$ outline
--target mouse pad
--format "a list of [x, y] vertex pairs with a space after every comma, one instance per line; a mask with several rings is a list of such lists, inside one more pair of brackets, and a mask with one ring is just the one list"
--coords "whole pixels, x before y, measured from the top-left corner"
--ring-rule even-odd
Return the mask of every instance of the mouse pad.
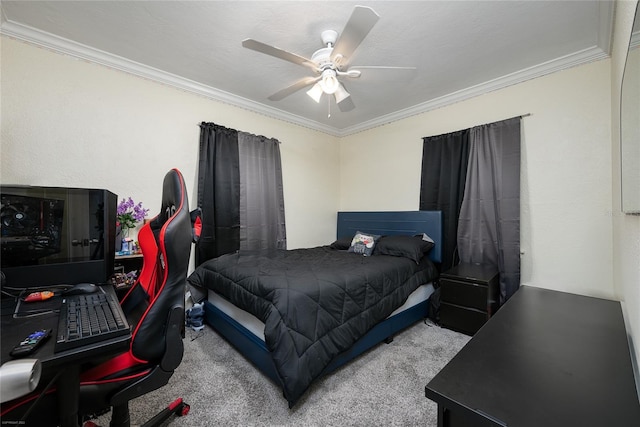
[[25, 292], [18, 297], [18, 302], [15, 309], [13, 317], [18, 318], [33, 316], [41, 314], [49, 313], [60, 310], [62, 299], [60, 296], [55, 296], [45, 301], [25, 302], [24, 299], [30, 292]]

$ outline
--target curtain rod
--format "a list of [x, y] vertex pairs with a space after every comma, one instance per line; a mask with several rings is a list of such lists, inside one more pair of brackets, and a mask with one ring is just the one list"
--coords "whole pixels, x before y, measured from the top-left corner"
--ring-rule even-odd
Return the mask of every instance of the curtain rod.
[[523, 118], [528, 117], [532, 115], [532, 113], [524, 113], [526, 114], [519, 115], [504, 119], [498, 120], [488, 123], [471, 126], [463, 129], [459, 129], [455, 131], [446, 132], [446, 133], [438, 135], [431, 135], [423, 137], [422, 136], [423, 141], [426, 138], [431, 138], [437, 136], [446, 135], [448, 134], [470, 129], [474, 127], [481, 126], [502, 121], [504, 121], [516, 118]]
[[[523, 118], [528, 117], [532, 115], [532, 113], [526, 113], [524, 114], [515, 116], [505, 119], [500, 120], [496, 120], [495, 122], [500, 121], [509, 120], [518, 117]], [[211, 122], [203, 122], [205, 121], [198, 123], [197, 126], [202, 127], [203, 124], [209, 123]], [[494, 122], [490, 122], [493, 123], [495, 123]], [[487, 124], [489, 123], [484, 123]], [[475, 125], [478, 126], [480, 125]]]
[[[521, 117], [519, 118], [524, 118], [532, 115], [532, 113], [524, 113], [526, 114], [517, 115], [509, 118], [498, 120], [491, 122], [490, 123], [495, 123], [496, 122], [509, 120], [511, 119]], [[486, 123], [484, 124], [490, 124], [488, 123]], [[475, 126], [479, 126], [481, 125], [477, 125]]]

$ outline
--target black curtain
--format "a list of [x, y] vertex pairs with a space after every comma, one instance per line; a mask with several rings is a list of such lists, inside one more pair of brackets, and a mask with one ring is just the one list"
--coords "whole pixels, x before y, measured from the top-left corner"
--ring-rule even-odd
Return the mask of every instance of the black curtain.
[[238, 132], [238, 148], [240, 160], [240, 250], [286, 249], [286, 234], [281, 161], [279, 146], [280, 142], [276, 139], [259, 136], [243, 132]]
[[198, 204], [202, 209], [202, 228], [201, 237], [196, 249], [195, 260], [196, 266], [209, 259], [214, 258], [223, 254], [238, 251], [240, 244], [240, 211], [239, 207], [240, 191], [238, 142], [238, 131], [214, 124], [202, 122], [200, 126], [201, 130], [200, 135], [198, 181]]
[[442, 270], [447, 270], [457, 263], [456, 253], [458, 218], [460, 211], [464, 192], [469, 154], [469, 129], [447, 134], [423, 138], [423, 151], [420, 198], [419, 210], [440, 210], [443, 214]]
[[458, 230], [458, 245], [461, 262], [481, 263], [496, 266], [500, 274], [500, 304], [504, 303], [512, 295], [516, 292], [520, 284], [520, 171], [521, 149], [520, 144], [521, 117], [511, 119], [470, 128], [470, 153], [464, 197], [459, 217]]

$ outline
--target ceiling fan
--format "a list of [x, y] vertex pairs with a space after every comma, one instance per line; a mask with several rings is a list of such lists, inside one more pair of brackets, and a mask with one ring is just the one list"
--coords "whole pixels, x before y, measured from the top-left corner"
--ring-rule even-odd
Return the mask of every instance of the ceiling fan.
[[[361, 70], [349, 68], [352, 56], [355, 51], [379, 19], [379, 15], [370, 7], [357, 5], [339, 37], [337, 32], [333, 30], [322, 31], [321, 36], [324, 47], [314, 52], [310, 59], [252, 39], [245, 39], [242, 43], [243, 47], [250, 49], [307, 67], [313, 71], [315, 75], [303, 78], [270, 96], [269, 100], [278, 101], [306, 87], [313, 85], [306, 93], [318, 103], [324, 93], [334, 96], [339, 109], [343, 112], [352, 110], [355, 106], [349, 94], [340, 79], [344, 77], [349, 78], [358, 78], [361, 74]], [[411, 67], [357, 66], [361, 69], [368, 68], [406, 69]]]

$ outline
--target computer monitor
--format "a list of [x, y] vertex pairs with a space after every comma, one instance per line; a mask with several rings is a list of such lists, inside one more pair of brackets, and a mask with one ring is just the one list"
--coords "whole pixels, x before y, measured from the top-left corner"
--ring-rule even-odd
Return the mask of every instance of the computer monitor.
[[115, 233], [117, 196], [107, 190], [34, 186], [0, 185], [1, 206], [0, 235], [0, 267], [6, 278], [6, 285], [12, 287], [35, 287], [86, 282], [97, 283], [106, 283], [113, 272], [115, 249]]

